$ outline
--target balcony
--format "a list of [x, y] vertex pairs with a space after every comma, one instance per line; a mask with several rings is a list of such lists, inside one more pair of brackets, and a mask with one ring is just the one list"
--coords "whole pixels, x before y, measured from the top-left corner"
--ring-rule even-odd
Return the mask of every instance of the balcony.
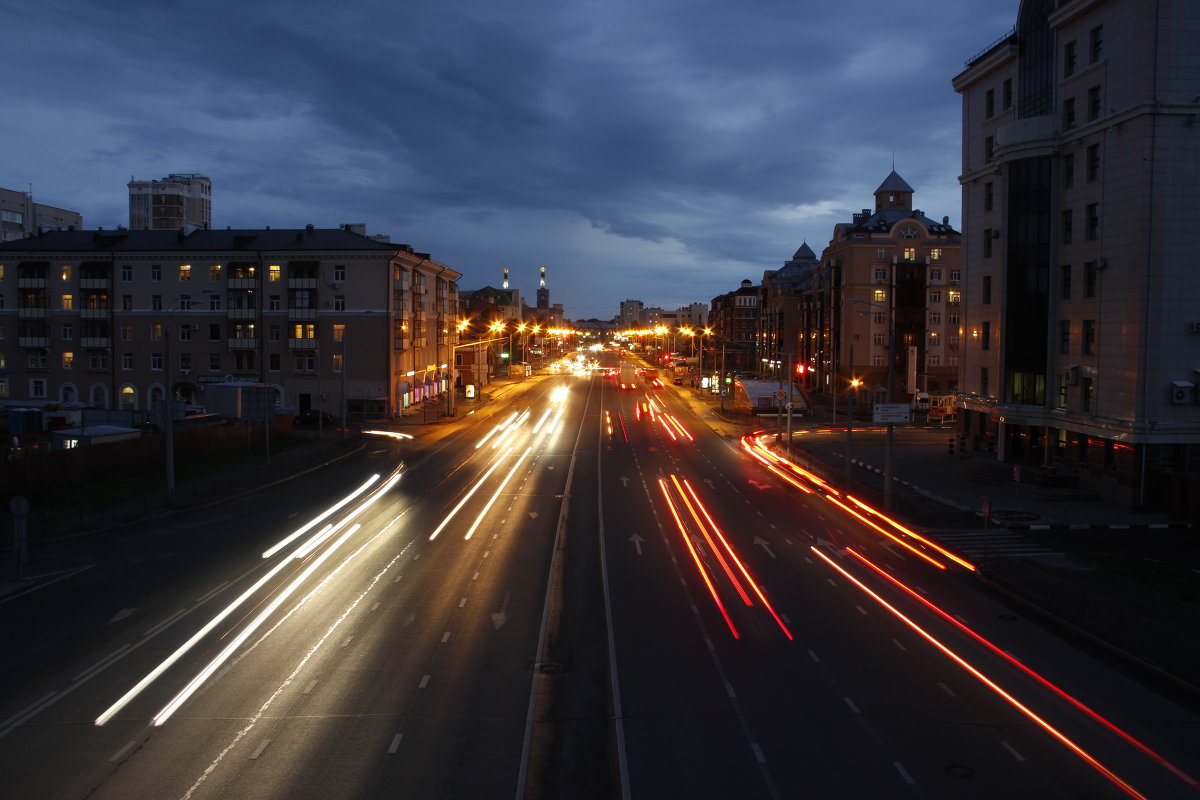
[[227, 317], [232, 320], [253, 320], [257, 317], [258, 313], [257, 309], [251, 308], [231, 308], [227, 309]]
[[312, 338], [288, 338], [288, 346], [289, 350], [315, 350], [319, 345], [319, 340]]
[[258, 348], [258, 338], [230, 338], [226, 341], [230, 350], [253, 350]]
[[85, 308], [80, 310], [80, 315], [81, 319], [100, 320], [108, 319], [111, 315], [111, 309], [105, 307], [103, 308]]
[[318, 279], [314, 277], [312, 278], [288, 278], [288, 289], [314, 289], [318, 288]]
[[49, 315], [49, 309], [46, 307], [18, 307], [18, 319], [46, 319]]
[[110, 288], [111, 283], [110, 278], [105, 277], [101, 278], [80, 278], [80, 288], [84, 290], [92, 289], [95, 290], [106, 290]]
[[18, 346], [22, 348], [45, 348], [49, 347], [49, 336], [18, 336]]
[[46, 278], [18, 277], [17, 289], [45, 289], [47, 285]]
[[289, 308], [287, 315], [289, 320], [302, 321], [312, 321], [317, 319], [318, 311], [314, 308]]
[[111, 349], [112, 345], [112, 341], [111, 337], [81, 337], [80, 342], [81, 347], [85, 349]]
[[250, 290], [258, 288], [258, 280], [255, 278], [229, 278], [227, 282], [227, 289], [232, 290]]

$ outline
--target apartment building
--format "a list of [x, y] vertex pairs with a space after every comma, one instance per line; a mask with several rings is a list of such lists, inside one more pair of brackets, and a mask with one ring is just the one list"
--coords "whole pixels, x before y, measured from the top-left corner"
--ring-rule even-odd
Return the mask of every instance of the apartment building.
[[451, 387], [460, 274], [405, 245], [385, 243], [348, 229], [314, 229], [195, 231], [57, 231], [0, 245], [0, 402], [10, 405], [83, 404], [102, 409], [153, 410], [167, 394], [203, 406], [206, 385], [216, 383], [257, 383], [275, 388], [277, 411], [318, 409], [358, 417], [392, 416]]
[[875, 207], [853, 214], [850, 222], [838, 223], [816, 269], [805, 298], [802, 356], [812, 370], [806, 385], [841, 402], [854, 379], [859, 382], [854, 401], [864, 404], [888, 402], [890, 382], [892, 402], [907, 402], [917, 392], [950, 393], [957, 390], [961, 339], [961, 236], [944, 215], [939, 221], [912, 207], [914, 190], [894, 169], [874, 192]]
[[197, 230], [206, 230], [212, 228], [211, 203], [211, 182], [209, 178], [196, 174], [171, 174], [160, 180], [140, 181], [132, 178], [128, 185], [129, 197], [129, 226], [131, 230], [181, 230], [187, 233]]
[[993, 443], [1000, 460], [1073, 470], [1095, 490], [1123, 494], [1137, 507], [1162, 507], [1179, 499], [1179, 475], [1200, 471], [1200, 407], [1196, 387], [1200, 372], [1200, 278], [1190, 238], [1200, 207], [1200, 69], [1194, 32], [1200, 29], [1200, 4], [1145, 0], [1025, 0], [1013, 30], [972, 58], [953, 82], [963, 107], [962, 201], [965, 235], [962, 393], [964, 433]]
[[29, 193], [0, 188], [0, 242], [21, 239], [36, 234], [40, 231], [82, 229], [83, 223], [80, 213], [35, 202]]

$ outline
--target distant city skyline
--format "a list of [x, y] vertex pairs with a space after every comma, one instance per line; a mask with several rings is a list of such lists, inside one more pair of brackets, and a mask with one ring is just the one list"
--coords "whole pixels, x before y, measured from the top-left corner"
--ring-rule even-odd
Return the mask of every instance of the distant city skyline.
[[[960, 227], [961, 104], [950, 83], [969, 58], [1012, 28], [1019, 0], [859, 4], [849, 25], [843, 8], [822, 3], [540, 5], [527, 1], [463, 13], [452, 4], [419, 1], [391, 9], [353, 1], [334, 12], [313, 3], [247, 6], [219, 0], [186, 13], [139, 1], [116, 7], [67, 0], [51, 5], [26, 5], [9, 11], [10, 88], [0, 132], [8, 157], [0, 186], [33, 193], [35, 201], [79, 211], [90, 228], [128, 224], [128, 178], [196, 172], [212, 179], [212, 225], [217, 228], [330, 228], [357, 222], [463, 272], [466, 289], [495, 283], [502, 267], [533, 298], [540, 265], [549, 268], [548, 289], [569, 318], [611, 318], [630, 295], [669, 309], [706, 301], [785, 263], [804, 241], [820, 253], [837, 223], [849, 220], [893, 167], [915, 188], [918, 208]], [[362, 38], [366, 20], [372, 30], [408, 30], [412, 36]]]

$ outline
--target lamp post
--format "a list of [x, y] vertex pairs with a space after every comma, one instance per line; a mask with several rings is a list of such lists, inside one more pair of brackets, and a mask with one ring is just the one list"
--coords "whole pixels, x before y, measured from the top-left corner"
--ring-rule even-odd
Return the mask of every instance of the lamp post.
[[[886, 308], [875, 303], [859, 299], [848, 299], [847, 302], [859, 303], [876, 308], [886, 310], [888, 314], [888, 362], [886, 396], [887, 403], [893, 403], [894, 393], [895, 345], [894, 292], [889, 292], [889, 304]], [[884, 470], [884, 508], [890, 510], [892, 505], [894, 423], [888, 421], [886, 427]]]

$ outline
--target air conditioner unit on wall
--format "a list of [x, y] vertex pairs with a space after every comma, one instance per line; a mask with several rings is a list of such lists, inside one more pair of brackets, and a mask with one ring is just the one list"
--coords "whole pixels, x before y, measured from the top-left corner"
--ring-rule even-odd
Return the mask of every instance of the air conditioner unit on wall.
[[1170, 388], [1170, 402], [1173, 404], [1187, 404], [1192, 402], [1195, 391], [1195, 384], [1185, 381], [1173, 381]]

